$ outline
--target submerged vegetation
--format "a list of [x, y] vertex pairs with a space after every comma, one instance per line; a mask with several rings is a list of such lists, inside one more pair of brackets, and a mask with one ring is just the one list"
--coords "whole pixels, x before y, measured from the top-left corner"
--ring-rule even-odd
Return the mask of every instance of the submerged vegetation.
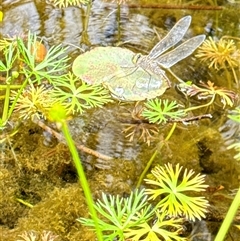
[[[72, 72], [69, 68], [73, 61], [67, 54], [68, 48], [60, 45], [48, 48], [43, 39], [30, 32], [26, 35], [2, 38], [0, 42], [1, 57], [0, 62], [1, 81], [0, 85], [2, 105], [0, 123], [0, 129], [2, 157], [0, 175], [0, 179], [3, 191], [0, 196], [0, 205], [3, 211], [0, 216], [0, 221], [4, 226], [0, 231], [4, 233], [3, 237], [10, 241], [56, 241], [67, 240], [74, 241], [84, 240], [113, 241], [136, 241], [193, 240], [194, 228], [189, 231], [188, 227], [202, 220], [207, 220], [213, 201], [209, 195], [207, 174], [201, 174], [201, 169], [195, 172], [195, 165], [191, 168], [184, 167], [183, 163], [189, 160], [173, 159], [169, 154], [164, 160], [170, 159], [166, 165], [158, 156], [171, 138], [178, 135], [177, 126], [185, 132], [187, 124], [205, 119], [211, 119], [215, 108], [221, 111], [232, 108], [227, 117], [236, 123], [240, 123], [240, 110], [237, 106], [239, 90], [240, 51], [236, 42], [240, 40], [225, 36], [216, 41], [211, 37], [204, 41], [196, 55], [206, 67], [217, 73], [223, 71], [227, 77], [228, 87], [223, 86], [214, 79], [185, 81], [177, 77], [181, 81], [175, 85], [182, 98], [176, 99], [155, 97], [163, 93], [170, 85], [166, 79], [167, 85], [151, 99], [137, 102], [132, 110], [130, 118], [125, 123], [126, 129], [122, 130], [130, 141], [142, 141], [146, 143], [148, 161], [136, 168], [136, 178], [131, 185], [131, 191], [121, 192], [117, 185], [108, 182], [113, 177], [109, 174], [104, 180], [94, 182], [94, 175], [99, 169], [94, 167], [86, 174], [84, 168], [86, 156], [80, 157], [77, 148], [100, 159], [114, 160], [73, 140], [74, 131], [69, 130], [68, 120], [82, 117], [94, 108], [98, 108], [113, 103], [120, 106], [116, 99], [116, 95], [111, 95], [112, 90], [119, 94], [124, 91], [124, 97], [132, 97], [134, 88], [141, 87], [142, 82], [131, 82], [131, 89], [127, 84], [120, 88], [113, 72], [110, 83], [87, 83]], [[219, 232], [216, 241], [222, 241], [227, 232], [240, 204], [239, 189]], [[21, 141], [19, 146], [13, 141], [15, 137], [21, 140], [24, 127], [30, 124], [28, 143], [31, 151], [27, 152]], [[61, 8], [81, 4], [90, 6], [92, 1], [53, 1], [54, 5]], [[234, 158], [240, 160], [240, 142], [230, 143], [226, 148], [236, 150]], [[115, 160], [121, 164], [116, 169], [117, 173], [126, 172], [129, 179], [129, 169], [122, 164], [123, 160], [119, 159]], [[147, 72], [139, 72], [155, 84], [157, 77], [151, 78], [151, 74]], [[106, 188], [112, 186], [117, 194], [99, 189], [100, 184]], [[44, 144], [35, 137], [36, 132], [45, 135]], [[10, 236], [5, 235], [5, 227], [13, 229]], [[42, 151], [30, 157], [38, 145]], [[103, 63], [103, 70], [112, 72], [111, 68]], [[212, 151], [203, 145], [207, 156]], [[121, 83], [124, 83], [124, 78], [121, 65]], [[21, 161], [18, 154], [21, 150], [24, 154]], [[148, 90], [144, 87], [144, 97], [148, 96]], [[126, 79], [135, 71], [131, 69]], [[191, 163], [197, 160], [189, 156]], [[54, 141], [62, 144], [52, 145]], [[167, 130], [160, 134], [163, 127]], [[92, 191], [97, 182], [99, 185]], [[110, 169], [112, 164], [106, 163]], [[119, 4], [127, 1], [118, 1]], [[162, 77], [166, 77], [164, 71]], [[201, 139], [197, 144], [201, 145]], [[88, 178], [91, 174], [93, 178]]]
[[[136, 241], [143, 239], [147, 241], [168, 240], [186, 240], [186, 237], [182, 236], [184, 228], [184, 221], [197, 219], [201, 220], [207, 211], [208, 201], [203, 197], [193, 197], [183, 194], [183, 192], [195, 192], [204, 191], [208, 186], [203, 184], [204, 180], [204, 176], [198, 175], [192, 179], [193, 171], [185, 170], [181, 182], [179, 176], [182, 168], [177, 165], [175, 171], [170, 163], [162, 167], [156, 167], [151, 171], [153, 178], [149, 179], [145, 179], [146, 183], [152, 186], [157, 186], [157, 189], [150, 188], [139, 191], [132, 192], [129, 197], [125, 198], [116, 197], [102, 193], [102, 198], [95, 203], [95, 208], [102, 217], [98, 222], [104, 235], [104, 240], [113, 240], [118, 237], [118, 240], [123, 241], [129, 238]], [[94, 223], [91, 219], [81, 218], [78, 220], [87, 226], [94, 227]], [[151, 199], [154, 199], [160, 196], [164, 197], [156, 204], [150, 203]]]

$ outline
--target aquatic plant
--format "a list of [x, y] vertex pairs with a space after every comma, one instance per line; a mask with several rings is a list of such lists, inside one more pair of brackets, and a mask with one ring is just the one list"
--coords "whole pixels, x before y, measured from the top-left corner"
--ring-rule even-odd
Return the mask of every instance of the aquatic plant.
[[[170, 163], [162, 167], [156, 166], [152, 171], [153, 179], [144, 179], [148, 184], [158, 186], [158, 190], [150, 188], [139, 191], [138, 189], [130, 194], [127, 198], [116, 196], [102, 194], [102, 200], [96, 200], [95, 208], [102, 217], [97, 220], [104, 235], [104, 239], [109, 241], [117, 238], [121, 241], [125, 240], [129, 238], [136, 241], [141, 240], [149, 241], [166, 240], [186, 240], [180, 235], [183, 230], [183, 218], [190, 220], [200, 219], [205, 216], [209, 202], [203, 197], [193, 197], [183, 192], [192, 193], [203, 191], [208, 187], [204, 183], [204, 176], [199, 174], [193, 178], [194, 171], [185, 169], [182, 179], [179, 174], [183, 168], [177, 164], [175, 171]], [[94, 221], [90, 218], [79, 218], [78, 221], [87, 226], [95, 228]], [[148, 202], [160, 196], [163, 198], [156, 205]]]
[[156, 135], [159, 133], [159, 129], [158, 127], [153, 125], [153, 124], [141, 122], [137, 123], [136, 121], [136, 123], [128, 124], [124, 124], [125, 128], [124, 127], [123, 133], [125, 133], [125, 137], [131, 142], [136, 139], [140, 140], [146, 143], [147, 143], [148, 146], [150, 146], [151, 142], [156, 139]]
[[82, 82], [79, 78], [74, 76], [70, 71], [68, 74], [60, 77], [54, 81], [54, 88], [51, 95], [55, 99], [62, 103], [62, 104], [67, 110], [67, 112], [73, 114], [78, 113], [82, 113], [84, 109], [87, 109], [95, 107], [100, 107], [104, 104], [112, 101], [109, 92], [100, 85], [89, 85], [84, 82]]
[[[102, 193], [102, 200], [98, 200], [94, 206], [97, 211], [103, 218], [98, 218], [98, 222], [103, 233], [104, 241], [111, 241], [117, 238], [121, 241], [125, 240], [125, 232], [129, 233], [129, 229], [131, 229], [141, 224], [146, 222], [150, 219], [154, 212], [151, 205], [147, 201], [147, 197], [143, 188], [141, 191], [135, 190], [137, 191], [131, 193], [128, 198], [120, 198], [119, 195], [115, 196], [109, 195]], [[92, 219], [83, 218], [79, 218], [78, 221], [87, 226], [92, 227], [96, 227]]]
[[[235, 82], [238, 86], [238, 80], [235, 68], [240, 66], [239, 65], [240, 51], [233, 40], [228, 38], [234, 38], [226, 36], [217, 41], [210, 37], [207, 41], [206, 39], [203, 44], [199, 47], [198, 52], [196, 55], [196, 57], [200, 58], [202, 62], [206, 62], [209, 63], [208, 67], [210, 68], [214, 68], [215, 70], [224, 69], [227, 74], [228, 68], [230, 68], [233, 74]], [[228, 74], [227, 76], [227, 80], [229, 84], [230, 87], [231, 85], [231, 81], [228, 77]]]
[[7, 122], [11, 117], [13, 112], [17, 114], [19, 118], [23, 120], [36, 117], [46, 119], [50, 107], [56, 102], [61, 103], [67, 110], [69, 114], [82, 113], [84, 109], [95, 107], [99, 107], [112, 100], [107, 90], [98, 85], [88, 85], [77, 78], [70, 73], [66, 74], [67, 63], [69, 59], [66, 53], [67, 48], [62, 47], [61, 45], [53, 46], [47, 51], [43, 44], [43, 40], [38, 38], [36, 35], [29, 32], [27, 36], [17, 37], [2, 39], [0, 46], [3, 50], [3, 58], [0, 62], [0, 72], [4, 73], [4, 84], [0, 85], [0, 89], [5, 90], [4, 99], [4, 106], [2, 116], [0, 120], [1, 128], [4, 129]]
[[206, 210], [209, 205], [207, 200], [203, 197], [193, 197], [183, 193], [196, 192], [200, 192], [205, 190], [209, 186], [204, 184], [205, 175], [198, 174], [193, 178], [194, 171], [185, 169], [182, 178], [180, 178], [180, 174], [183, 168], [177, 164], [174, 171], [172, 164], [168, 163], [167, 165], [154, 167], [151, 172], [155, 179], [145, 179], [146, 183], [157, 187], [157, 189], [147, 189], [146, 193], [151, 196], [148, 198], [154, 200], [158, 197], [162, 197], [158, 203], [157, 206], [162, 213], [166, 211], [168, 215], [173, 216], [183, 216], [189, 220], [195, 221], [196, 218], [200, 220], [203, 216], [204, 218]]
[[149, 146], [153, 140], [155, 140], [157, 135], [159, 132], [159, 128], [157, 125], [150, 123], [147, 119], [142, 116], [142, 112], [144, 108], [144, 106], [138, 102], [137, 102], [131, 112], [131, 120], [127, 120], [126, 123], [123, 122], [125, 129], [121, 132], [125, 133], [125, 137], [129, 139], [130, 142], [136, 140], [136, 139], [145, 142]]
[[[36, 102], [36, 95], [42, 94], [43, 90], [42, 88], [37, 89], [32, 85], [36, 83], [40, 85], [44, 81], [50, 83], [60, 75], [64, 73], [68, 65], [67, 63], [68, 59], [66, 55], [66, 48], [64, 48], [60, 45], [51, 47], [46, 53], [41, 52], [43, 48], [43, 43], [36, 35], [29, 32], [27, 36], [18, 36], [11, 38], [2, 38], [0, 45], [3, 50], [3, 55], [0, 64], [0, 72], [4, 75], [3, 82], [0, 86], [5, 92], [3, 97], [4, 99], [4, 103], [2, 115], [0, 122], [2, 130], [9, 120], [15, 108], [17, 101], [20, 109], [19, 103], [23, 102], [25, 106], [22, 110], [26, 107], [26, 98], [21, 98], [20, 102], [18, 100], [21, 95], [24, 96], [28, 91], [28, 95], [34, 97]], [[31, 86], [32, 90], [25, 91], [25, 88], [29, 85]], [[11, 97], [11, 90], [18, 90], [13, 93], [14, 97]]]
[[21, 239], [16, 240], [19, 241], [53, 241], [57, 239], [58, 237], [59, 236], [55, 235], [50, 231], [43, 231], [40, 235], [36, 232], [35, 231], [31, 231], [27, 232], [25, 231], [23, 234], [19, 235], [18, 235]]
[[[18, 115], [21, 120], [30, 119], [28, 118], [33, 119], [35, 116], [39, 119], [43, 118], [46, 119], [49, 110], [56, 101], [57, 103], [57, 99], [52, 98], [50, 92], [51, 94], [52, 89], [50, 89], [42, 85], [39, 87], [29, 86], [28, 88], [24, 89], [17, 99], [17, 101], [14, 110]], [[16, 91], [12, 91], [12, 95], [11, 95], [10, 99], [13, 100], [18, 96], [18, 92]]]
[[211, 98], [210, 99], [208, 103], [201, 105], [190, 107], [185, 109], [186, 113], [192, 110], [197, 109], [204, 107], [209, 106], [215, 102], [217, 96], [220, 97], [220, 100], [223, 105], [224, 109], [228, 104], [231, 108], [232, 107], [236, 98], [236, 93], [233, 91], [229, 90], [224, 87], [221, 87], [215, 86], [213, 82], [209, 81], [207, 81], [207, 83], [200, 82], [200, 85], [198, 86], [189, 82], [179, 84], [178, 89], [187, 96], [191, 97], [196, 95], [199, 100], [203, 100]]
[[178, 109], [178, 105], [176, 101], [163, 100], [159, 99], [155, 98], [157, 99], [153, 99], [149, 100], [145, 103], [145, 108], [142, 113], [142, 116], [148, 119], [151, 123], [155, 123], [159, 124], [161, 123], [165, 123], [169, 120], [179, 119], [180, 118], [184, 116], [185, 114], [184, 110], [180, 110]]
[[[178, 236], [183, 232], [183, 225], [182, 227], [183, 219], [179, 218], [174, 218], [166, 219], [167, 213], [168, 212], [162, 212], [162, 213], [157, 210], [154, 215], [155, 218], [153, 223], [149, 222], [144, 222], [137, 225], [131, 229], [127, 230], [126, 229], [125, 236], [126, 238], [130, 238], [130, 240], [135, 241], [143, 240], [146, 241], [155, 241], [159, 240], [164, 241], [172, 240], [175, 241], [184, 241], [187, 239], [183, 237]], [[140, 217], [141, 213], [137, 215]]]
[[87, 5], [91, 3], [91, 0], [49, 0], [49, 2], [50, 2], [56, 6], [57, 7], [61, 8], [65, 8], [71, 6]]
[[39, 62], [38, 55], [36, 59], [36, 56], [39, 49], [39, 45], [42, 44], [42, 40], [39, 41], [37, 35], [29, 32], [27, 38], [26, 42], [21, 38], [17, 38], [17, 43], [19, 50], [20, 54], [19, 58], [23, 63], [23, 68], [20, 69], [23, 74], [27, 77], [29, 83], [33, 83], [37, 82], [39, 85], [43, 79], [47, 79], [51, 84], [55, 79], [59, 78], [59, 75], [64, 74], [68, 66], [68, 62], [69, 58], [66, 54], [68, 47], [63, 47], [62, 45], [52, 46], [47, 52], [45, 57]]
[[234, 41], [232, 40], [227, 39], [227, 40], [222, 38], [218, 41], [214, 40], [211, 36], [209, 39], [205, 40], [202, 45], [198, 48], [196, 56], [197, 57], [201, 59], [201, 61], [210, 63], [208, 64], [209, 68], [213, 67], [217, 70], [222, 68], [231, 67], [231, 68], [239, 66], [239, 59], [240, 52], [237, 48]]

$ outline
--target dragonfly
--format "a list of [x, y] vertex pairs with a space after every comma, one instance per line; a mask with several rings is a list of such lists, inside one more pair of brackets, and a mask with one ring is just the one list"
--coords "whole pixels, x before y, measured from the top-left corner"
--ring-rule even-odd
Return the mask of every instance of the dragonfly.
[[148, 55], [143, 55], [139, 53], [135, 54], [132, 59], [132, 62], [134, 66], [132, 71], [128, 74], [128, 76], [134, 74], [135, 83], [129, 83], [130, 81], [118, 80], [126, 77], [126, 75], [119, 76], [112, 81], [108, 81], [106, 84], [113, 95], [119, 99], [126, 100], [139, 100], [153, 98], [162, 94], [171, 86], [171, 84], [165, 73], [165, 69], [168, 69], [180, 61], [193, 53], [202, 43], [205, 39], [206, 35], [198, 35], [189, 39], [171, 50], [169, 50], [181, 41], [186, 33], [191, 23], [191, 16], [185, 16], [178, 21], [164, 38], [155, 45]]

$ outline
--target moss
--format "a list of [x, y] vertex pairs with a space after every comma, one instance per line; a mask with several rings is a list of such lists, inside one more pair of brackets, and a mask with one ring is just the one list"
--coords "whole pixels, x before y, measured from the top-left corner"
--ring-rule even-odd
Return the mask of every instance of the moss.
[[90, 241], [89, 237], [94, 234], [90, 232], [88, 235], [86, 229], [82, 229], [81, 224], [75, 220], [80, 217], [88, 217], [88, 209], [85, 203], [85, 199], [82, 191], [78, 183], [74, 184], [68, 185], [64, 188], [55, 188], [46, 199], [41, 202], [33, 207], [29, 212], [28, 216], [23, 218], [19, 219], [17, 228], [18, 228], [20, 234], [28, 230], [34, 230], [37, 232], [42, 232], [46, 230], [50, 231], [59, 236], [64, 240], [79, 240], [88, 240]]
[[0, 211], [1, 209], [0, 216], [0, 223], [9, 227], [9, 228], [13, 228], [15, 224], [19, 217], [20, 217], [25, 213], [26, 207], [25, 207], [21, 205], [17, 202], [16, 197], [20, 192], [20, 188], [17, 182], [17, 174], [12, 171], [5, 168], [1, 168], [0, 171]]
[[[60, 175], [63, 168], [71, 162], [71, 157], [68, 150], [66, 146], [62, 144], [57, 142], [53, 137], [45, 137], [44, 132], [41, 128], [32, 123], [26, 123], [19, 131], [15, 137], [14, 144], [14, 149], [18, 157], [19, 161], [19, 165], [27, 171], [49, 172], [50, 176], [57, 174]], [[52, 143], [48, 145], [46, 142], [46, 138], [52, 138]]]

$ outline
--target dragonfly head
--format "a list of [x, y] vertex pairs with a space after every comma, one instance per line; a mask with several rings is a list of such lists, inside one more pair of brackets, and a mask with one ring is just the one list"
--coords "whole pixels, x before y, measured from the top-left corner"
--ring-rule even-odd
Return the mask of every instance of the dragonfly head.
[[138, 63], [141, 58], [142, 58], [142, 54], [138, 53], [134, 55], [132, 59], [132, 61], [134, 64]]

